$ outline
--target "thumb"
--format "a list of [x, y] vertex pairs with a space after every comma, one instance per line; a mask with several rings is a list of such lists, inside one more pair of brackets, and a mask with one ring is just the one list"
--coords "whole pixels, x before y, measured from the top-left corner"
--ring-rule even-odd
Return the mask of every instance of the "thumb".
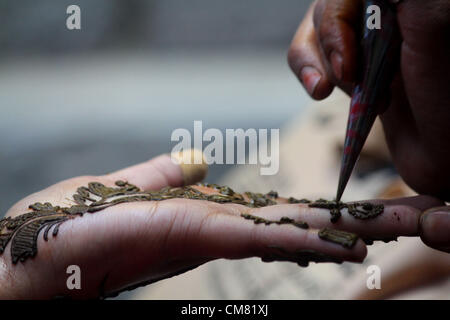
[[[207, 175], [208, 167], [204, 160], [203, 153], [199, 150], [191, 149], [177, 153], [167, 154], [159, 156], [148, 161], [107, 175], [107, 177], [114, 181], [122, 180], [127, 181], [145, 191], [150, 190], [154, 190], [162, 188], [166, 186], [177, 186], [193, 184], [202, 180]], [[194, 161], [199, 158], [202, 161]]]
[[444, 252], [450, 253], [450, 208], [448, 205], [443, 207], [439, 207], [428, 210], [423, 213], [420, 219], [421, 237], [424, 243], [431, 247]]

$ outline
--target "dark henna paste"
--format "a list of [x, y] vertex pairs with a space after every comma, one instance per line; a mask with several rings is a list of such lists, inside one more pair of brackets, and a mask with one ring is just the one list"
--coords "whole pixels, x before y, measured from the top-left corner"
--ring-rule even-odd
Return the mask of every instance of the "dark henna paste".
[[362, 239], [366, 245], [373, 245], [375, 241], [381, 241], [385, 243], [388, 243], [394, 241], [398, 241], [398, 238], [396, 237], [389, 237], [383, 238], [379, 237], [381, 238], [366, 238]]
[[[8, 217], [0, 220], [0, 255], [5, 249], [7, 245], [11, 240], [11, 250], [12, 262], [24, 261], [30, 257], [34, 257], [37, 253], [37, 241], [40, 231], [44, 230], [43, 238], [47, 242], [49, 233], [53, 228], [52, 235], [57, 236], [60, 225], [66, 221], [88, 213], [94, 213], [115, 205], [122, 203], [144, 201], [159, 201], [177, 198], [212, 201], [218, 203], [232, 203], [254, 208], [269, 206], [277, 204], [278, 192], [272, 191], [266, 194], [246, 192], [245, 196], [250, 200], [245, 199], [243, 195], [235, 192], [229, 187], [203, 183], [198, 185], [214, 189], [217, 194], [205, 194], [190, 186], [176, 188], [166, 187], [158, 191], [143, 192], [137, 187], [124, 181], [116, 181], [116, 187], [109, 187], [97, 182], [90, 182], [87, 187], [79, 187], [73, 197], [74, 205], [67, 207], [54, 206], [49, 203], [36, 203], [29, 206], [31, 212], [25, 213], [14, 218]], [[304, 203], [312, 207], [328, 209], [332, 215], [332, 220], [335, 221], [339, 218], [341, 209], [346, 208], [353, 217], [360, 219], [367, 219], [375, 217], [383, 212], [383, 206], [366, 203], [360, 203], [346, 204], [341, 202], [337, 203], [332, 201], [320, 200], [315, 202], [305, 199], [298, 200], [294, 198], [289, 198], [288, 203]], [[252, 220], [256, 223], [273, 224], [289, 224], [305, 229], [309, 226], [303, 222], [296, 222], [289, 218], [284, 217], [278, 221], [269, 221], [259, 217], [248, 215], [243, 215], [244, 218]], [[343, 239], [335, 235], [333, 239]]]
[[374, 218], [383, 213], [384, 209], [384, 204], [374, 204], [362, 202], [348, 203], [339, 202], [333, 201], [328, 201], [324, 199], [321, 199], [309, 204], [309, 207], [316, 208], [326, 209], [330, 210], [331, 218], [331, 222], [336, 223], [341, 216], [341, 209], [347, 209], [349, 214], [353, 216], [354, 218], [363, 220], [370, 219]]
[[306, 229], [310, 228], [306, 222], [297, 222], [294, 220], [287, 217], [283, 217], [279, 220], [275, 221], [271, 220], [267, 220], [261, 217], [256, 216], [249, 214], [241, 214], [242, 217], [248, 220], [252, 220], [256, 224], [266, 224], [264, 225], [278, 224], [276, 225], [289, 224], [297, 227], [299, 228]]
[[359, 237], [355, 234], [338, 230], [327, 228], [325, 228], [320, 230], [318, 235], [321, 239], [342, 245], [344, 247], [348, 248], [352, 248], [356, 243]]
[[307, 267], [310, 262], [321, 263], [334, 263], [341, 264], [343, 261], [340, 259], [312, 250], [299, 250], [294, 252], [290, 252], [280, 247], [276, 246], [270, 246], [269, 249], [270, 253], [261, 258], [262, 262], [285, 261], [294, 262], [303, 267]]
[[293, 197], [289, 197], [288, 199], [288, 203], [292, 204], [299, 203], [308, 204], [312, 202], [312, 201], [305, 199], [300, 199], [300, 200]]

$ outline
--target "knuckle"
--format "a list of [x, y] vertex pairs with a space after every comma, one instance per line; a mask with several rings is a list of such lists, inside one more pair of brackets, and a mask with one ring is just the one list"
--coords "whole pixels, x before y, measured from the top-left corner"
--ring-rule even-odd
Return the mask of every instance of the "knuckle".
[[326, 57], [328, 57], [335, 48], [339, 46], [340, 38], [340, 36], [338, 32], [338, 28], [332, 26], [328, 24], [322, 24], [318, 30], [318, 34], [319, 40], [324, 51]]

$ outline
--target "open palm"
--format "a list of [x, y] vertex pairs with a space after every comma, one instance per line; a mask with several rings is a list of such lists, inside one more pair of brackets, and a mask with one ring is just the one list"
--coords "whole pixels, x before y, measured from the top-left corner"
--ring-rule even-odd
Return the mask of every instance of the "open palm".
[[[308, 260], [318, 262], [363, 261], [367, 251], [364, 241], [358, 240], [351, 249], [319, 238], [317, 230], [327, 227], [354, 232], [363, 238], [383, 239], [401, 236], [415, 236], [419, 232], [418, 222], [421, 211], [440, 204], [429, 196], [385, 201], [385, 209], [382, 215], [372, 220], [364, 221], [356, 219], [344, 211], [341, 219], [337, 223], [331, 224], [329, 210], [310, 208], [304, 204], [289, 204], [285, 199], [278, 199], [279, 204], [262, 208], [255, 208], [233, 203], [220, 204], [215, 202], [198, 200], [176, 199], [118, 204], [92, 214], [88, 213], [62, 223], [56, 237], [49, 236], [48, 242], [40, 235], [37, 241], [38, 253], [35, 257], [14, 264], [11, 257], [9, 243], [0, 259], [0, 298], [48, 298], [63, 296], [90, 298], [110, 296], [127, 289], [176, 275], [218, 258], [239, 259], [250, 257], [260, 257], [265, 261], [279, 260], [296, 262], [304, 266]], [[173, 163], [167, 154], [143, 163], [102, 177], [83, 176], [64, 181], [23, 199], [8, 211], [7, 216], [14, 217], [30, 211], [29, 205], [38, 202], [67, 207], [74, 204], [73, 197], [79, 187], [94, 181], [112, 187], [116, 181], [121, 180], [137, 186], [142, 190], [157, 190], [166, 186], [183, 186], [183, 173], [181, 167]], [[291, 224], [265, 225], [243, 218], [242, 214], [262, 217], [271, 221], [277, 221], [284, 217], [308, 223], [309, 229], [303, 229]], [[66, 284], [67, 268], [72, 265], [79, 266], [81, 271], [81, 290], [69, 290]], [[195, 187], [202, 192], [214, 194], [216, 190], [206, 187]]]

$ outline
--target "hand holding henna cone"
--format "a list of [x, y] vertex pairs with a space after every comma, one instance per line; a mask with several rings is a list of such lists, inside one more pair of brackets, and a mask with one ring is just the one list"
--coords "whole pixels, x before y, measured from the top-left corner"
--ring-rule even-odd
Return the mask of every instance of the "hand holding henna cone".
[[356, 162], [378, 114], [383, 112], [389, 101], [390, 89], [393, 77], [398, 66], [401, 39], [396, 18], [396, 11], [394, 5], [378, 0], [366, 0], [366, 7], [377, 4], [381, 9], [383, 25], [380, 29], [370, 29], [365, 25], [369, 17], [366, 13], [362, 44], [363, 66], [361, 70], [358, 84], [353, 90], [347, 126], [336, 199], [340, 201]]

